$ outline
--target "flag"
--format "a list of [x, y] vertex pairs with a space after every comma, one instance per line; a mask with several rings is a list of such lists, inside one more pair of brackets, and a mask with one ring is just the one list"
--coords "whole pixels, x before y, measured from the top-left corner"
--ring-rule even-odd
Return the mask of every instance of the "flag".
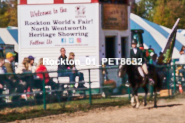
[[166, 64], [170, 64], [171, 62], [173, 51], [176, 39], [177, 27], [178, 24], [180, 19], [178, 18], [172, 29], [172, 31], [168, 38], [167, 43], [163, 51], [164, 58], [163, 62]]

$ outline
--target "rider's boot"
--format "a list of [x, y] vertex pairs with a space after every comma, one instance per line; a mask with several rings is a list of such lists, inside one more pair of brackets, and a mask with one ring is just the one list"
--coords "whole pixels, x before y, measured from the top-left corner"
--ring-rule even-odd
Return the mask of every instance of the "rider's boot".
[[144, 76], [142, 82], [142, 86], [146, 84], [147, 78], [147, 76]]

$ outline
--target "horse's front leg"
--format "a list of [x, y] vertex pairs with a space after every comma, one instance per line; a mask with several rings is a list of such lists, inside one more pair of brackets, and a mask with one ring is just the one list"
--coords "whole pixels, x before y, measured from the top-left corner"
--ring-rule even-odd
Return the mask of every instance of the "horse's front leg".
[[148, 105], [147, 104], [146, 100], [147, 100], [148, 89], [145, 85], [143, 88], [145, 92], [144, 101], [144, 106]]
[[135, 93], [134, 96], [135, 94], [136, 104], [136, 108], [139, 108], [140, 104], [139, 101], [138, 92], [138, 88], [135, 89]]
[[136, 104], [135, 103], [134, 95], [135, 91], [134, 87], [133, 89], [132, 87], [132, 91], [131, 104], [134, 108]]

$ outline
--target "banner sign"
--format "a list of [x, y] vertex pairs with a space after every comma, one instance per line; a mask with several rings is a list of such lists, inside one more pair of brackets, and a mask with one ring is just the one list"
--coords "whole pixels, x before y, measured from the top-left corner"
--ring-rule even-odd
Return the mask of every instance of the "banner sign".
[[41, 5], [19, 5], [18, 7], [19, 23], [19, 41], [22, 49], [23, 48], [43, 47], [72, 46], [96, 46], [96, 42], [98, 42], [99, 38], [99, 6], [98, 2], [93, 4], [63, 4]]
[[115, 4], [102, 4], [102, 27], [103, 29], [114, 30], [127, 30], [128, 28], [128, 16], [127, 7], [128, 7], [127, 5]]
[[168, 38], [167, 43], [164, 50], [163, 49], [164, 58], [163, 62], [166, 64], [170, 64], [172, 56], [175, 43], [176, 39], [177, 27], [178, 24], [180, 19], [177, 19], [176, 23], [175, 24], [172, 29], [172, 33], [170, 34]]

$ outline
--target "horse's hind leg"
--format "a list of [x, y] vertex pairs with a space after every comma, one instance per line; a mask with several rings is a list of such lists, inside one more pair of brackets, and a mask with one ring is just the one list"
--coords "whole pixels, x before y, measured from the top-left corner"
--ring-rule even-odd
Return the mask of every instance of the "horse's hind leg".
[[157, 108], [157, 90], [155, 88], [154, 92], [155, 90], [154, 97], [154, 107]]
[[148, 105], [147, 104], [146, 100], [147, 100], [148, 88], [146, 86], [144, 87], [143, 88], [145, 92], [144, 101], [144, 106]]
[[134, 96], [134, 92], [135, 92], [133, 88], [132, 91], [131, 104], [134, 108], [136, 104], [135, 103]]

